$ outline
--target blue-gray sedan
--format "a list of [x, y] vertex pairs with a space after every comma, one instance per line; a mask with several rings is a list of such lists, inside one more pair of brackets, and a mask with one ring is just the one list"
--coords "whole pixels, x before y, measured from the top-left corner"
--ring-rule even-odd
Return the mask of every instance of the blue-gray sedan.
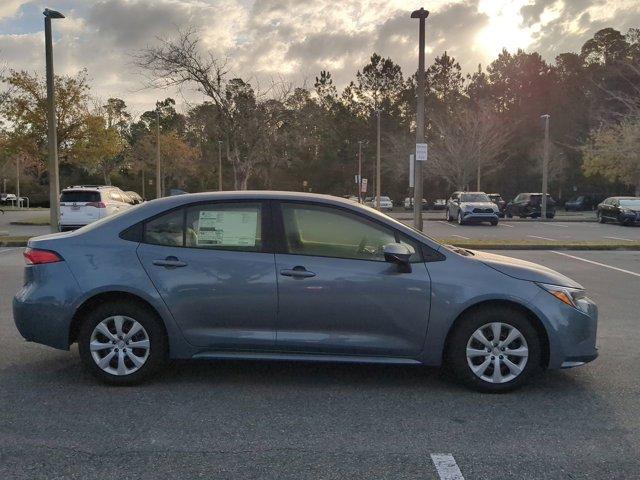
[[544, 266], [491, 254], [445, 246], [375, 210], [332, 196], [279, 192], [226, 192], [184, 195], [151, 201], [73, 232], [48, 235], [31, 239], [25, 252], [26, 263], [25, 284], [14, 298], [14, 316], [17, 327], [25, 339], [65, 350], [77, 341], [82, 363], [101, 380], [116, 384], [132, 384], [157, 373], [169, 359], [253, 359], [383, 363], [417, 365], [445, 365], [462, 381], [479, 390], [497, 392], [517, 388], [538, 370], [578, 366], [596, 358], [597, 308], [578, 283]]

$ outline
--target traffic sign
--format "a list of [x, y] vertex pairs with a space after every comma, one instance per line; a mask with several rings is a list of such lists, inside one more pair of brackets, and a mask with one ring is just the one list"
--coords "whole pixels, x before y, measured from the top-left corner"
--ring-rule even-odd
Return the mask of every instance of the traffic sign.
[[416, 143], [416, 158], [415, 156], [416, 161], [427, 161], [428, 157], [428, 145], [425, 143]]
[[361, 193], [366, 193], [367, 191], [367, 184], [368, 182], [366, 178], [362, 178], [361, 189]]

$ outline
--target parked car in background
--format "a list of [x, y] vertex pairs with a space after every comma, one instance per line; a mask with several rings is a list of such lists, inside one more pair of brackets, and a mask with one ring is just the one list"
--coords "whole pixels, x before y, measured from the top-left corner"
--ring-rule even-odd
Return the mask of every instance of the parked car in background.
[[493, 226], [498, 225], [499, 218], [498, 215], [499, 212], [497, 204], [493, 203], [486, 193], [482, 192], [453, 192], [447, 204], [445, 214], [446, 220], [450, 222], [456, 220], [461, 225], [468, 223], [490, 222]]
[[160, 371], [170, 358], [219, 360], [230, 359], [387, 363], [397, 365], [445, 365], [467, 386], [490, 393], [516, 389], [541, 370], [574, 367], [596, 359], [597, 308], [577, 282], [546, 267], [503, 256], [445, 246], [386, 215], [336, 197], [290, 192], [218, 192], [168, 197], [152, 201], [78, 231], [31, 238], [25, 253], [25, 282], [12, 304], [15, 323], [23, 338], [66, 351], [75, 342], [84, 367], [101, 381], [122, 386], [137, 383]]
[[[403, 203], [404, 209], [407, 210], [413, 210], [414, 202], [414, 198], [412, 197], [405, 197]], [[423, 198], [422, 201], [422, 209], [424, 210], [428, 209], [429, 204], [427, 200]]]
[[432, 208], [434, 209], [432, 210], [445, 210], [447, 201], [446, 199], [436, 199], [433, 204]]
[[[505, 211], [505, 216], [508, 218], [515, 216], [522, 218], [539, 218], [541, 215], [541, 207], [542, 193], [519, 193], [512, 201], [507, 204]], [[554, 218], [556, 211], [556, 205], [551, 195], [547, 194], [547, 209], [546, 218]]]
[[1, 193], [0, 196], [0, 201], [1, 203], [5, 203], [16, 202], [17, 198], [16, 194], [10, 193]]
[[566, 211], [582, 211], [595, 210], [599, 204], [603, 201], [605, 197], [601, 195], [595, 195], [588, 194], [584, 195], [580, 195], [567, 201], [564, 206]]
[[503, 218], [505, 214], [506, 204], [506, 202], [499, 193], [491, 193], [486, 195], [490, 198], [493, 203], [495, 203], [498, 207], [498, 217]]
[[636, 222], [640, 222], [640, 197], [609, 197], [597, 206], [597, 215], [599, 223], [605, 223], [608, 221], [615, 221], [623, 225], [630, 225]]
[[[389, 211], [393, 210], [393, 203], [389, 196], [380, 196], [380, 210]], [[376, 209], [376, 197], [369, 197], [365, 200], [365, 204], [366, 204]]]
[[65, 188], [60, 194], [60, 208], [59, 227], [61, 231], [73, 230], [89, 224], [102, 218], [118, 213], [132, 207], [132, 200], [121, 189], [111, 186], [87, 186], [82, 185]]
[[134, 205], [140, 204], [140, 203], [144, 202], [144, 200], [137, 192], [131, 191], [125, 191], [126, 195], [132, 200]]

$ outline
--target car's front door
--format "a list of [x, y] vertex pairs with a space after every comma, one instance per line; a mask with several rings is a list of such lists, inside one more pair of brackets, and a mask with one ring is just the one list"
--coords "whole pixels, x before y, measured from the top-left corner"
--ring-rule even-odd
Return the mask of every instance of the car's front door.
[[192, 344], [217, 349], [273, 349], [275, 342], [275, 330], [277, 295], [274, 255], [265, 248], [266, 219], [270, 219], [265, 206], [258, 202], [219, 202], [191, 205], [165, 214], [148, 221], [144, 226], [143, 242], [138, 248], [138, 255], [144, 267], [188, 341]]
[[334, 207], [304, 203], [284, 202], [276, 209], [282, 234], [282, 252], [276, 254], [276, 270], [278, 281], [279, 303], [277, 327], [277, 348], [286, 351], [343, 355], [380, 355], [410, 357], [417, 356], [423, 348], [429, 315], [430, 295], [430, 282], [428, 273], [419, 253], [414, 254], [411, 272], [402, 274], [396, 264], [385, 262], [382, 250], [383, 245], [400, 241], [418, 246], [394, 230], [362, 215]]

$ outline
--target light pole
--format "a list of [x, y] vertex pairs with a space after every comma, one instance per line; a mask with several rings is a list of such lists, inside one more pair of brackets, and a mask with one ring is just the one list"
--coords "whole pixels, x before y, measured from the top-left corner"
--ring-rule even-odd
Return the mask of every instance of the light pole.
[[359, 148], [358, 153], [358, 183], [357, 181], [358, 187], [358, 202], [362, 204], [362, 151], [362, 147], [363, 141], [359, 139], [358, 144]]
[[21, 205], [20, 198], [20, 159], [19, 155], [17, 156], [16, 157], [16, 189], [17, 205], [19, 209]]
[[46, 76], [47, 98], [48, 145], [49, 188], [50, 212], [50, 227], [52, 232], [58, 231], [59, 219], [59, 178], [58, 161], [55, 104], [52, 37], [51, 26], [51, 20], [65, 18], [62, 13], [46, 8], [43, 13], [44, 17], [45, 35]]
[[223, 187], [222, 186], [222, 143], [223, 143], [220, 139], [218, 142], [218, 191], [222, 191]]
[[377, 119], [377, 148], [376, 171], [376, 208], [379, 212], [381, 209], [381, 204], [380, 206], [381, 198], [381, 140], [380, 123], [380, 119], [381, 109], [376, 109], [375, 111]]
[[[425, 22], [429, 12], [423, 8], [412, 12], [411, 17], [419, 19], [419, 51], [417, 81], [417, 99], [416, 122], [416, 144], [420, 143], [424, 143], [425, 103], [425, 64], [424, 60], [425, 48]], [[422, 161], [417, 161], [417, 156], [414, 167], [415, 176], [414, 185], [414, 225], [417, 230], [422, 231], [423, 227], [422, 210], [423, 182]]]
[[540, 117], [545, 119], [545, 130], [544, 149], [542, 171], [542, 188], [541, 211], [541, 219], [546, 219], [547, 207], [548, 176], [549, 150], [549, 124], [550, 114], [545, 114]]
[[156, 198], [161, 198], [162, 194], [161, 173], [161, 167], [160, 144], [160, 125], [159, 127], [160, 116], [158, 104], [156, 106]]

